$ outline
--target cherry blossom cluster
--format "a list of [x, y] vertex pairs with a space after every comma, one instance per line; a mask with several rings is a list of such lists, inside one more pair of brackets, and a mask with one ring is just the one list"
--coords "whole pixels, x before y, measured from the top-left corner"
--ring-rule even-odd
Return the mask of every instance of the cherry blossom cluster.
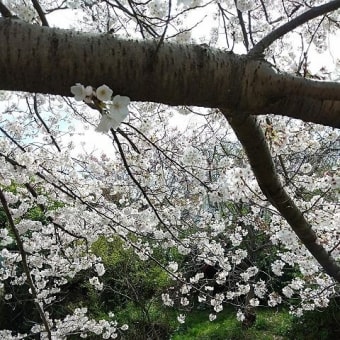
[[107, 85], [103, 85], [99, 87], [95, 90], [90, 86], [84, 87], [82, 84], [78, 83], [75, 85], [71, 86], [71, 93], [73, 94], [76, 101], [83, 101], [89, 104], [95, 102], [100, 109], [102, 114], [101, 119], [98, 126], [97, 125], [96, 131], [106, 133], [112, 128], [117, 129], [125, 118], [127, 117], [129, 112], [128, 107], [130, 101], [129, 97], [124, 96], [116, 95], [112, 97], [113, 92]]
[[[326, 307], [335, 292], [334, 283], [322, 271], [277, 212], [263, 198], [246, 161], [230, 139], [229, 150], [219, 142], [229, 138], [218, 127], [222, 124], [215, 116], [205, 125], [207, 142], [202, 143], [202, 128], [195, 126], [184, 132], [170, 127], [165, 112], [159, 112], [157, 108], [141, 104], [142, 117], [134, 111], [134, 128], [142, 132], [131, 135], [131, 143], [138, 145], [139, 153], [130, 148], [125, 148], [125, 160], [135, 179], [129, 177], [124, 163], [119, 160], [119, 153], [112, 157], [82, 154], [74, 158], [66, 145], [62, 153], [52, 152], [50, 146], [13, 152], [17, 146], [1, 138], [1, 146], [11, 158], [11, 162], [1, 157], [1, 186], [26, 255], [31, 277], [36, 291], [34, 298], [41, 304], [48, 321], [61, 332], [94, 333], [114, 337], [122, 326], [91, 320], [84, 311], [77, 310], [62, 319], [56, 319], [46, 314], [57, 301], [68, 283], [80, 273], [86, 272], [89, 285], [97, 292], [104, 290], [103, 280], [107, 272], [100, 258], [91, 252], [91, 246], [102, 236], [109, 241], [118, 237], [147, 264], [158, 251], [175, 252], [187, 260], [171, 259], [161, 264], [173, 283], [160, 297], [166, 307], [179, 308], [178, 321], [183, 323], [194, 301], [207, 306], [211, 311], [209, 318], [212, 322], [229, 302], [237, 305], [238, 320], [245, 320], [245, 297], [250, 294], [249, 306], [255, 307], [260, 305], [277, 306], [293, 298], [302, 301], [291, 312], [301, 316], [304, 310]], [[339, 250], [335, 248], [338, 228], [334, 219], [336, 202], [333, 197], [338, 187], [335, 180], [340, 172], [333, 166], [319, 172], [312, 169], [315, 153], [334, 143], [334, 135], [325, 133], [320, 140], [317, 133], [311, 133], [308, 140], [287, 124], [287, 139], [294, 138], [305, 144], [305, 154], [301, 158], [299, 151], [294, 153], [288, 144], [280, 150], [288, 172], [294, 174], [294, 184], [298, 187], [303, 184], [308, 193], [307, 197], [296, 200], [316, 226], [316, 231], [321, 242], [339, 259]], [[7, 303], [15, 303], [16, 296], [6, 290], [6, 284], [23, 285], [27, 278], [19, 269], [18, 254], [9, 247], [17, 242], [10, 229], [0, 229], [2, 266], [0, 276]], [[270, 278], [282, 278], [292, 266], [299, 270], [298, 276], [286, 282], [280, 289], [273, 291]], [[34, 220], [29, 214], [32, 208], [54, 206], [56, 201], [56, 207], [45, 211], [46, 222]], [[260, 268], [254, 258], [266, 255], [266, 251], [271, 251], [271, 264], [266, 268]], [[8, 121], [5, 129], [14, 134], [25, 121], [24, 116], [18, 116], [18, 122]], [[31, 333], [44, 335], [43, 323], [35, 323]], [[265, 250], [254, 255], [248, 245], [252, 244]], [[27, 185], [37, 189], [36, 197], [29, 191]], [[208, 277], [205, 267], [213, 270], [213, 277]], [[287, 190], [297, 190], [294, 186], [287, 186]], [[13, 183], [18, 187], [15, 191], [11, 190]], [[141, 188], [135, 185], [135, 181], [140, 182]], [[58, 122], [51, 121], [51, 127]]]

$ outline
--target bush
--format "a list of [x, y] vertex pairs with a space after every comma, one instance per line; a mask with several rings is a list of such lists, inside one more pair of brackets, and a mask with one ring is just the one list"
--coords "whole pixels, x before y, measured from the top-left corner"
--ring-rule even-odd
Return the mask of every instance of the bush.
[[325, 309], [321, 311], [313, 311], [307, 312], [300, 318], [294, 318], [292, 322], [292, 327], [290, 333], [290, 337], [294, 337], [294, 339], [304, 339], [311, 340], [316, 339], [320, 340], [335, 339], [340, 339], [340, 297], [332, 300], [329, 306]]

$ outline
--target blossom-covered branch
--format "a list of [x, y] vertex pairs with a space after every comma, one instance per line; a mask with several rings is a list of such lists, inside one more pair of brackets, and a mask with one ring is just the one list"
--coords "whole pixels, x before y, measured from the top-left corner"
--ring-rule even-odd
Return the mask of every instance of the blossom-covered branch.
[[1, 203], [6, 215], [8, 223], [10, 227], [13, 234], [14, 234], [17, 246], [18, 246], [21, 257], [23, 269], [24, 272], [35, 304], [40, 316], [41, 320], [42, 321], [49, 340], [52, 340], [52, 337], [49, 323], [45, 315], [45, 311], [43, 309], [43, 305], [42, 301], [38, 299], [38, 294], [31, 274], [31, 270], [28, 263], [26, 249], [25, 251], [25, 246], [21, 239], [20, 235], [16, 227], [7, 203], [5, 195], [0, 187], [0, 199]]

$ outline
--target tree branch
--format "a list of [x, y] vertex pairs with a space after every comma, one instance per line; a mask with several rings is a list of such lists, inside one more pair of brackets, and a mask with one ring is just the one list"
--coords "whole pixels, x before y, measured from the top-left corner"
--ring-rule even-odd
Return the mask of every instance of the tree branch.
[[2, 2], [1, 0], [0, 2], [0, 14], [4, 17], [12, 17], [13, 15], [10, 11]]
[[199, 106], [213, 108], [223, 107], [231, 112], [245, 112], [255, 115], [270, 113], [283, 115], [334, 127], [340, 127], [340, 83], [309, 80], [287, 74], [279, 74], [267, 62], [211, 48], [205, 48], [199, 45], [184, 45], [164, 43], [160, 46], [156, 57], [154, 52], [157, 47], [157, 41], [143, 41], [121, 40], [109, 35], [95, 35], [28, 24], [22, 21], [0, 18], [0, 89], [6, 90], [56, 94], [70, 96], [70, 86], [76, 83], [89, 84], [95, 87], [106, 84], [112, 88], [115, 94], [127, 95], [134, 101], [149, 101], [173, 105]]
[[247, 31], [245, 25], [245, 23], [243, 19], [243, 15], [241, 11], [237, 8], [237, 0], [234, 0], [235, 7], [237, 12], [237, 17], [238, 15], [239, 22], [242, 32], [243, 38], [243, 42], [245, 46], [247, 52], [248, 50], [249, 52], [249, 43]]
[[38, 14], [43, 26], [49, 26], [49, 25], [44, 12], [38, 0], [31, 0], [34, 7]]
[[336, 128], [340, 128], [340, 101], [324, 100], [311, 97], [303, 97], [295, 95], [291, 95], [280, 99], [273, 103], [268, 105], [263, 111], [259, 112], [259, 114], [268, 114], [273, 113], [294, 118], [300, 119], [307, 122], [312, 122]]
[[337, 282], [340, 282], [340, 267], [333, 258], [317, 241], [317, 237], [310, 225], [294, 202], [284, 189], [276, 171], [264, 134], [260, 126], [255, 117], [249, 116], [244, 114], [230, 115], [227, 110], [221, 109], [222, 112], [227, 119], [244, 148], [253, 171], [259, 185], [263, 193], [269, 201], [281, 214], [291, 227], [295, 233], [325, 271], [329, 275], [334, 278]]
[[116, 144], [124, 166], [129, 176], [133, 182], [139, 190], [146, 201], [155, 215], [160, 224], [165, 227], [165, 228], [178, 243], [184, 245], [174, 234], [172, 230], [170, 228], [171, 226], [163, 220], [154, 204], [153, 204], [145, 190], [142, 186], [141, 184], [136, 178], [132, 172], [125, 156], [124, 151], [118, 138], [116, 133], [112, 128], [111, 131], [113, 137]]
[[32, 115], [35, 113], [35, 114], [40, 122], [44, 127], [44, 128], [49, 135], [51, 139], [52, 143], [57, 149], [60, 153], [61, 151], [61, 150], [57, 142], [46, 123], [40, 115], [39, 112], [37, 100], [37, 96], [35, 93], [33, 96], [33, 112], [31, 109], [28, 99], [26, 99], [27, 104], [28, 108]]
[[290, 32], [297, 27], [300, 26], [310, 20], [322, 15], [340, 8], [340, 0], [335, 0], [327, 3], [318, 7], [314, 7], [281, 26], [276, 29], [269, 34], [255, 45], [250, 51], [248, 55], [253, 57], [261, 55], [264, 51], [267, 48], [275, 41], [280, 38], [284, 35]]

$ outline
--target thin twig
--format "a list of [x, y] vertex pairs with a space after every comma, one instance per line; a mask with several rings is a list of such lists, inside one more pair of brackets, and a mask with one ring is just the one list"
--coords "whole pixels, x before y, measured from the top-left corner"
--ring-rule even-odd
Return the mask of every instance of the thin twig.
[[310, 20], [334, 10], [340, 8], [340, 0], [335, 0], [320, 6], [314, 7], [298, 16], [292, 20], [279, 27], [270, 33], [260, 41], [252, 48], [248, 54], [248, 56], [257, 57], [261, 55], [272, 43], [286, 34], [290, 32], [297, 27], [300, 26]]
[[237, 12], [238, 17], [242, 32], [244, 43], [247, 51], [249, 51], [249, 44], [248, 37], [246, 29], [245, 24], [242, 13], [237, 7], [237, 0], [234, 0], [235, 5]]
[[169, 0], [168, 11], [168, 15], [166, 20], [165, 27], [161, 36], [158, 43], [154, 53], [155, 55], [156, 56], [161, 46], [164, 41], [165, 36], [170, 22], [171, 16], [171, 10], [172, 0]]
[[130, 124], [126, 124], [129, 126], [139, 134], [150, 144], [156, 149], [160, 151], [164, 156], [167, 159], [172, 163], [174, 164], [183, 171], [195, 179], [210, 192], [211, 190], [211, 188], [205, 183], [179, 163], [175, 160], [167, 155], [163, 149], [162, 149], [153, 142], [143, 133], [132, 125]]
[[37, 101], [37, 96], [38, 95], [34, 94], [33, 99], [33, 106], [34, 112], [33, 112], [32, 111], [29, 103], [27, 97], [26, 100], [30, 113], [33, 114], [31, 115], [35, 114], [40, 122], [44, 127], [46, 131], [49, 135], [53, 143], [59, 152], [61, 152], [61, 150], [54, 137], [51, 132], [49, 128], [39, 113]]
[[1, 127], [0, 126], [0, 131], [15, 144], [21, 151], [26, 152], [26, 150], [10, 135], [8, 135], [10, 134], [6, 131]]

